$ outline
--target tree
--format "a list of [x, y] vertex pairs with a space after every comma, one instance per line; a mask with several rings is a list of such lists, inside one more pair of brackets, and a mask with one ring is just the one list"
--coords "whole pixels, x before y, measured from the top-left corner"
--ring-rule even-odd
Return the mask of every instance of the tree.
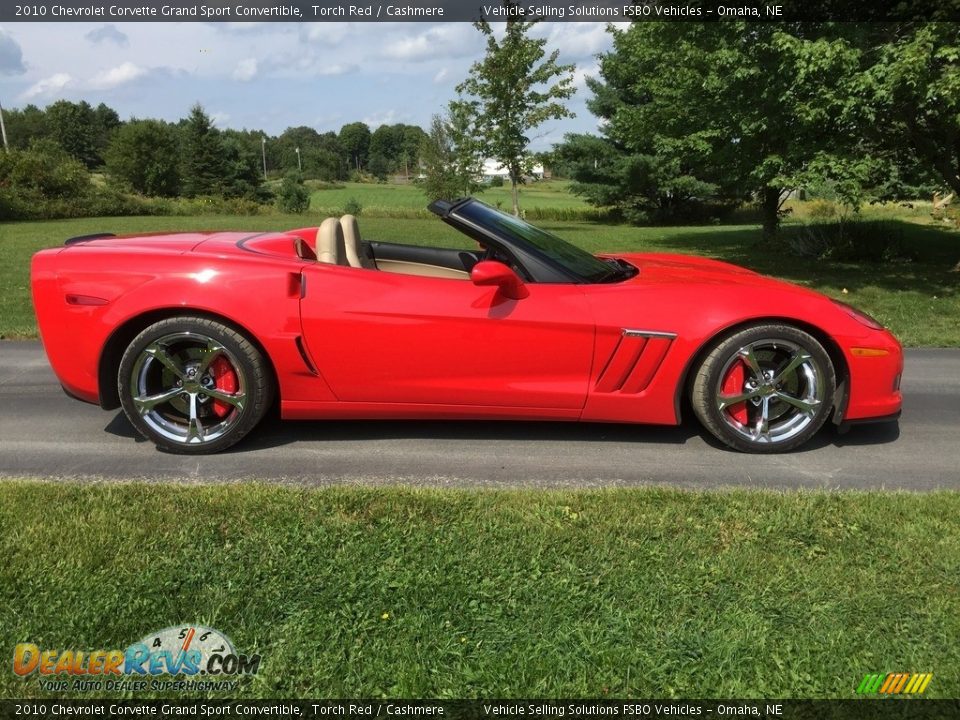
[[256, 200], [261, 199], [261, 191], [263, 187], [262, 160], [257, 143], [252, 142], [252, 133], [227, 130], [220, 133], [223, 156], [223, 172], [220, 188], [225, 197], [243, 197]]
[[[521, 21], [510, 15], [502, 39], [498, 40], [486, 20], [477, 21], [474, 26], [487, 37], [486, 56], [471, 67], [470, 76], [457, 87], [463, 109], [472, 112], [475, 119], [475, 130], [483, 145], [486, 154], [501, 163], [509, 172], [514, 214], [519, 215], [518, 185], [531, 164], [527, 151], [530, 139], [526, 134], [548, 120], [574, 116], [563, 102], [573, 96], [573, 65], [558, 64], [559, 51], [553, 51], [544, 61], [546, 40], [532, 38], [527, 34], [537, 21]], [[515, 7], [511, 0], [505, 0], [505, 7]]]
[[223, 194], [223, 180], [226, 174], [223, 142], [218, 131], [201, 106], [197, 104], [192, 107], [188, 118], [182, 122], [181, 174], [182, 180], [182, 193], [188, 196]]
[[3, 109], [10, 147], [22, 149], [29, 147], [30, 143], [48, 136], [49, 132], [46, 125], [46, 114], [34, 104], [29, 104], [21, 109]]
[[624, 31], [613, 29], [614, 48], [600, 59], [601, 80], [589, 83], [596, 97], [589, 103], [592, 111], [605, 120], [604, 135], [628, 153], [669, 159], [679, 175], [714, 184], [719, 194], [736, 197], [750, 190], [760, 203], [765, 234], [772, 235], [778, 225], [781, 206], [798, 175], [817, 154], [828, 159], [850, 142], [842, 118], [847, 97], [840, 88], [857, 61], [844, 39], [822, 35], [820, 24], [727, 22], [719, 23], [643, 23], [634, 24]]
[[413, 125], [404, 125], [399, 160], [402, 165], [405, 177], [409, 178], [411, 169], [415, 170], [418, 164], [420, 153], [420, 149], [424, 140], [427, 136], [421, 127]]
[[474, 192], [479, 186], [478, 181], [483, 160], [479, 146], [468, 132], [469, 119], [454, 102], [446, 118], [439, 115], [433, 115], [429, 132], [424, 137], [419, 152], [424, 174], [423, 189], [430, 200], [451, 199]]
[[351, 159], [351, 165], [359, 172], [366, 163], [371, 139], [371, 134], [367, 125], [361, 122], [355, 122], [343, 126], [339, 134], [340, 143]]
[[55, 140], [72, 156], [85, 164], [87, 168], [94, 168], [103, 163], [97, 143], [101, 135], [94, 109], [85, 101], [74, 103], [64, 100], [60, 100], [45, 108], [46, 126], [50, 137]]
[[[398, 165], [403, 141], [403, 124], [381, 125], [374, 130], [370, 139], [369, 152], [370, 164], [379, 155], [381, 168], [384, 178], [389, 171], [395, 170]], [[371, 172], [377, 176], [376, 171], [371, 167]]]
[[368, 170], [377, 180], [382, 182], [386, 181], [391, 165], [390, 161], [383, 155], [379, 153], [371, 153], [368, 162]]
[[179, 191], [180, 181], [178, 161], [178, 135], [174, 127], [157, 120], [137, 120], [133, 119], [116, 131], [106, 151], [106, 169], [111, 178], [141, 194], [155, 196], [176, 196]]
[[698, 178], [682, 168], [677, 158], [651, 153], [632, 153], [608, 139], [590, 135], [567, 134], [564, 144], [558, 146], [554, 154], [554, 162], [575, 181], [571, 185], [572, 192], [584, 196], [593, 206], [617, 208], [628, 221], [636, 223], [690, 218], [698, 215], [704, 206], [704, 198], [715, 196], [719, 185]]
[[849, 91], [863, 103], [857, 125], [872, 146], [897, 159], [893, 164], [903, 167], [903, 152], [906, 148], [955, 193], [960, 194], [960, 23], [945, 23], [913, 24], [867, 24], [863, 27], [848, 29], [859, 53], [860, 71], [850, 84]]

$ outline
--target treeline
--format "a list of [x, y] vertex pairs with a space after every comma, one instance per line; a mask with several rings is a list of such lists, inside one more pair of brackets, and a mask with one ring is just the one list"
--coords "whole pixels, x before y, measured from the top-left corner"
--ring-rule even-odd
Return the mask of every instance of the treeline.
[[[384, 179], [391, 174], [416, 175], [424, 132], [420, 127], [402, 124], [382, 125], [373, 131], [361, 121], [344, 125], [339, 133], [322, 133], [305, 126], [289, 128], [277, 137], [258, 130], [218, 129], [200, 105], [192, 107], [188, 116], [174, 123], [153, 119], [134, 119], [124, 122], [110, 106], [60, 100], [43, 109], [33, 106], [3, 111], [10, 150], [0, 158], [0, 219], [70, 217], [97, 214], [164, 214], [178, 210], [172, 199], [205, 199], [205, 207], [226, 212], [252, 212], [273, 201], [286, 211], [302, 211], [309, 203], [303, 180], [312, 179], [330, 182], [352, 179]], [[280, 178], [284, 181], [275, 194], [267, 180]], [[201, 204], [185, 203], [189, 211]]]

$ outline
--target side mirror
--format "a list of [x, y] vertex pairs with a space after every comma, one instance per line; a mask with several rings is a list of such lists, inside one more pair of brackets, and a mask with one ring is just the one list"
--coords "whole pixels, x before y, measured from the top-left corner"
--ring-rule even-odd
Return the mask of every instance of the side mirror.
[[476, 263], [470, 273], [470, 278], [475, 285], [482, 286], [496, 286], [505, 297], [516, 300], [522, 299], [528, 296], [529, 292], [522, 280], [510, 267], [501, 262], [487, 260]]

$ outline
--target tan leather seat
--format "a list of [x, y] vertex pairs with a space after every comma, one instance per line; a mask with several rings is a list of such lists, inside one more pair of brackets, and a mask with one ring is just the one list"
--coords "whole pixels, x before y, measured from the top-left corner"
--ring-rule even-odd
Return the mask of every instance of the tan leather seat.
[[355, 216], [348, 214], [342, 216], [339, 222], [342, 230], [346, 255], [349, 265], [353, 267], [371, 269], [376, 269], [377, 267], [374, 261], [363, 252], [358, 222]]
[[318, 262], [350, 266], [344, 244], [344, 238], [340, 223], [337, 218], [327, 218], [320, 224], [317, 236], [317, 254]]

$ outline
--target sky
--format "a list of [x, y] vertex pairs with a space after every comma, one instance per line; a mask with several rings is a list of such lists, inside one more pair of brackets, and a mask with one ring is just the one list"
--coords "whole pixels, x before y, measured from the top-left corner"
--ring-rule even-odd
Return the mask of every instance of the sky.
[[[323, 132], [360, 119], [371, 127], [400, 122], [428, 126], [432, 114], [442, 111], [473, 63], [482, 57], [485, 45], [483, 35], [469, 23], [151, 23], [10, 23], [0, 27], [0, 104], [7, 109], [33, 103], [41, 107], [59, 99], [109, 104], [125, 119], [148, 116], [173, 121], [186, 115], [193, 103], [200, 102], [220, 128], [258, 128], [275, 135], [288, 127], [306, 125]], [[547, 50], [559, 49], [561, 62], [576, 64], [575, 83], [578, 89], [569, 106], [577, 117], [547, 122], [531, 135], [533, 150], [547, 149], [567, 132], [595, 132], [598, 123], [586, 108], [585, 77], [596, 74], [596, 55], [612, 46], [605, 23], [542, 23], [531, 34], [548, 39]]]

